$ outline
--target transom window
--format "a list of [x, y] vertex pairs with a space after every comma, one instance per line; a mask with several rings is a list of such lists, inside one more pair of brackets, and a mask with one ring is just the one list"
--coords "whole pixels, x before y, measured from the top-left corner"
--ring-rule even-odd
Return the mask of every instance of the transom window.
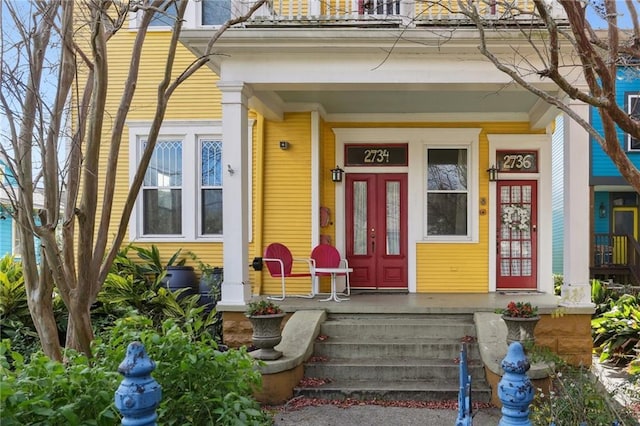
[[[640, 93], [637, 92], [633, 93], [628, 93], [626, 97], [626, 108], [629, 115], [636, 120], [640, 120]], [[632, 135], [626, 134], [628, 150], [633, 151], [640, 151], [640, 140], [631, 136]]]
[[426, 228], [427, 238], [434, 237], [467, 237], [469, 233], [469, 188], [468, 181], [469, 157], [467, 148], [427, 148], [426, 192]]

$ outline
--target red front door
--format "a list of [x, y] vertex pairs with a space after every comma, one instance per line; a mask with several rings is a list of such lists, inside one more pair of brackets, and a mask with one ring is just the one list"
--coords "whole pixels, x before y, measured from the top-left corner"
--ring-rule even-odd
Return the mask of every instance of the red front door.
[[349, 264], [353, 271], [350, 275], [350, 286], [355, 289], [404, 289], [408, 288], [407, 257], [407, 174], [347, 174], [346, 179], [346, 254]]
[[497, 211], [499, 215], [497, 219], [497, 289], [537, 289], [537, 181], [499, 181], [497, 187]]

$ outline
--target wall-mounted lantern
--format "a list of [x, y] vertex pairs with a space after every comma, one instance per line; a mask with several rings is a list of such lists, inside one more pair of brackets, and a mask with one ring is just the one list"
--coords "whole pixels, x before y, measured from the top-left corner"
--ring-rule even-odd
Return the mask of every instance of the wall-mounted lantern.
[[342, 169], [337, 165], [336, 164], [336, 168], [332, 169], [331, 168], [331, 173], [332, 181], [335, 182], [341, 182], [343, 177], [344, 170]]
[[603, 202], [601, 202], [598, 211], [600, 219], [601, 218], [606, 218], [607, 214], [607, 211], [606, 207]]
[[494, 165], [492, 165], [487, 171], [489, 175], [489, 181], [494, 182], [494, 181], [498, 181], [498, 175], [499, 169]]

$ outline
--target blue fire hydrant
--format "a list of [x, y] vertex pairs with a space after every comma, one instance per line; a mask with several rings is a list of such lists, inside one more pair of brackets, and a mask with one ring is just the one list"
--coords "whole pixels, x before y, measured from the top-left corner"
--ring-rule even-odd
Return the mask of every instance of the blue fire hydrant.
[[118, 371], [124, 378], [115, 393], [115, 405], [123, 417], [121, 422], [122, 426], [156, 426], [157, 416], [156, 410], [160, 403], [162, 396], [161, 388], [157, 381], [151, 377], [151, 373], [155, 368], [155, 362], [148, 357], [144, 345], [139, 342], [133, 342], [128, 345], [125, 358], [119, 366]]

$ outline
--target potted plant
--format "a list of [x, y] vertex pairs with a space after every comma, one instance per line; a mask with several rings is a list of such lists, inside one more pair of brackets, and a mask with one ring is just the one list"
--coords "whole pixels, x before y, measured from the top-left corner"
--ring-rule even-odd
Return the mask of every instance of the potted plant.
[[498, 310], [507, 327], [507, 346], [513, 342], [518, 341], [526, 348], [532, 346], [535, 341], [534, 330], [540, 318], [538, 314], [538, 306], [532, 306], [530, 302], [520, 302], [510, 301], [506, 308]]
[[281, 342], [282, 337], [280, 326], [285, 313], [278, 305], [271, 301], [262, 299], [264, 300], [249, 302], [245, 313], [252, 325], [253, 329], [252, 341], [254, 346], [259, 349], [251, 352], [252, 357], [262, 360], [276, 360], [282, 356], [282, 352], [275, 350], [274, 347]]

